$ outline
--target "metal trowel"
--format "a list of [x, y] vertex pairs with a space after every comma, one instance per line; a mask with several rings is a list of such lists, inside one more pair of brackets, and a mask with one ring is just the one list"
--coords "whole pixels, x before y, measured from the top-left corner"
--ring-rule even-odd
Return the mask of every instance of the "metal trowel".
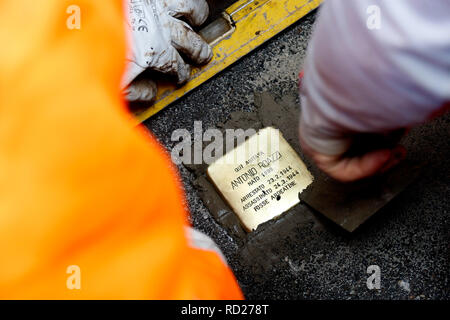
[[[424, 165], [413, 162], [409, 160], [405, 160], [385, 173], [378, 175], [374, 177], [350, 183], [345, 183], [339, 182], [318, 171], [314, 173], [314, 181], [299, 196], [300, 200], [309, 207], [330, 219], [347, 231], [352, 232], [398, 195], [402, 191], [419, 176], [420, 172]], [[364, 152], [363, 148], [371, 147], [373, 150], [377, 148], [388, 147], [396, 143], [403, 132], [397, 131], [387, 137], [382, 137], [374, 135], [368, 136], [366, 135], [356, 143], [351, 152], [354, 153]]]

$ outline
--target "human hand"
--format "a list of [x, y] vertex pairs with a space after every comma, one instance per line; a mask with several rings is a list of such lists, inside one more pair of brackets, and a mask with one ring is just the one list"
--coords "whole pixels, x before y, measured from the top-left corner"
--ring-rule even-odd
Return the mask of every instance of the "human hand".
[[[140, 78], [136, 79], [144, 70], [148, 69], [164, 73], [173, 76], [178, 84], [182, 84], [189, 78], [191, 69], [180, 54], [188, 58], [190, 62], [197, 64], [207, 63], [212, 57], [211, 47], [196, 33], [192, 30], [191, 26], [199, 26], [208, 18], [209, 8], [206, 0], [126, 0], [127, 16], [127, 29], [132, 50], [128, 53], [126, 71], [122, 83], [122, 90], [129, 101], [151, 101], [157, 93], [156, 85], [151, 79]], [[183, 18], [187, 20], [189, 24], [179, 19]]]
[[303, 151], [310, 156], [319, 168], [334, 179], [344, 182], [349, 182], [365, 178], [385, 172], [396, 165], [406, 157], [406, 150], [403, 146], [396, 144], [404, 131], [400, 131], [396, 131], [387, 136], [376, 135], [366, 136], [361, 139], [355, 139], [346, 152], [334, 155], [328, 155], [317, 151], [313, 149], [300, 137], [300, 141]]

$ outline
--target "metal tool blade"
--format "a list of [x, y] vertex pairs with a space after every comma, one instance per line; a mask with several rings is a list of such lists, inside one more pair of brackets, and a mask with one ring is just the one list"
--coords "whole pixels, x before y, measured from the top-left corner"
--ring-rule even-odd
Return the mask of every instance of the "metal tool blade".
[[310, 207], [330, 219], [343, 228], [351, 233], [383, 207], [402, 191], [419, 176], [423, 164], [416, 164], [409, 161], [404, 161], [384, 174], [368, 179], [351, 183], [341, 183], [329, 177], [322, 173], [315, 175], [315, 180], [310, 186], [299, 195], [300, 199]]

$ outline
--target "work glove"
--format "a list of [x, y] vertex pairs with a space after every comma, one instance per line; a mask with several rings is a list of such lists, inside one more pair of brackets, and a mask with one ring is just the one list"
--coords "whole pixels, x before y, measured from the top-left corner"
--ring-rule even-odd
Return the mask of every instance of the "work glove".
[[[150, 101], [155, 97], [157, 89], [156, 84], [151, 80], [139, 76], [144, 70], [148, 69], [173, 76], [178, 84], [186, 82], [190, 75], [191, 68], [180, 55], [182, 55], [194, 64], [205, 64], [212, 58], [212, 51], [209, 45], [196, 33], [192, 30], [191, 26], [198, 26], [204, 23], [209, 13], [209, 8], [206, 0], [126, 0], [126, 24], [128, 40], [131, 48], [128, 53], [126, 71], [122, 81], [122, 89], [128, 101]], [[188, 22], [180, 20], [181, 17]]]

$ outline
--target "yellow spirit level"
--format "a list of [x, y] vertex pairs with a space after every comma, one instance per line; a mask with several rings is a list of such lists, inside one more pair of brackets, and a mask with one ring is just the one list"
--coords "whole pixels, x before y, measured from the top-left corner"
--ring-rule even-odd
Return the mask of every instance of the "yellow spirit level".
[[240, 0], [231, 5], [220, 17], [201, 30], [200, 33], [213, 48], [213, 58], [207, 65], [197, 68], [193, 68], [189, 81], [184, 85], [180, 87], [166, 81], [158, 81], [158, 93], [153, 103], [147, 107], [134, 112], [138, 123], [147, 119], [203, 83], [241, 58], [262, 44], [318, 7], [323, 0]]

